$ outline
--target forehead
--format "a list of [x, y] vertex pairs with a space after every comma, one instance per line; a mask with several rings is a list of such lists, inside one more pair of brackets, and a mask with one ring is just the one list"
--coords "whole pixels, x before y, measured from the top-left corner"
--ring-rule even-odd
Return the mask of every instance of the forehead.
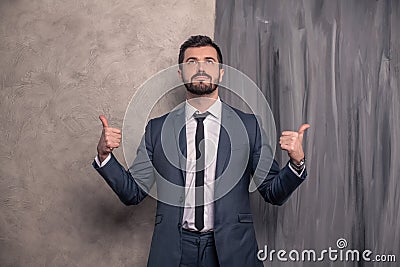
[[203, 47], [190, 47], [185, 50], [184, 59], [184, 61], [189, 58], [193, 58], [202, 59], [211, 57], [215, 59], [217, 61], [218, 59], [217, 52], [215, 48], [211, 46], [205, 46]]

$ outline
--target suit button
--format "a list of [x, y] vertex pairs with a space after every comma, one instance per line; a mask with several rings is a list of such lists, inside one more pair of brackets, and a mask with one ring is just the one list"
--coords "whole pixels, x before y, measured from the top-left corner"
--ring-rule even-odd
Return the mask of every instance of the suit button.
[[180, 196], [179, 201], [181, 203], [183, 203], [184, 199], [184, 197], [182, 196]]

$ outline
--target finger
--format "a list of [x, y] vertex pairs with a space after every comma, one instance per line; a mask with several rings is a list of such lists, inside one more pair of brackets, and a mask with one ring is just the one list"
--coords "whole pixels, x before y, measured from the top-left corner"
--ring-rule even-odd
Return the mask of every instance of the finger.
[[294, 146], [294, 144], [290, 142], [279, 142], [280, 145], [290, 146], [290, 147]]
[[311, 126], [308, 124], [304, 124], [300, 126], [298, 130], [298, 134], [300, 135], [304, 134], [305, 130], [306, 130]]
[[108, 134], [109, 135], [114, 135], [112, 136], [116, 135], [114, 136], [118, 135], [121, 135], [121, 131], [117, 130], [119, 129], [114, 128], [106, 127], [108, 128], [104, 128], [104, 132]]
[[293, 134], [293, 131], [283, 131], [281, 135], [284, 136], [290, 135]]
[[291, 144], [282, 143], [284, 144], [280, 144], [281, 148], [288, 151], [292, 151], [293, 149], [293, 145]]
[[121, 132], [121, 130], [117, 128], [107, 127], [107, 129], [105, 129], [107, 133], [120, 134]]
[[292, 150], [292, 146], [287, 144], [282, 144], [281, 147], [282, 150], [291, 151]]
[[121, 144], [117, 142], [113, 142], [108, 145], [106, 146], [111, 149], [118, 148], [120, 145]]
[[295, 142], [297, 140], [297, 136], [282, 136], [281, 138], [280, 136], [280, 141], [286, 141], [284, 142], [288, 141]]
[[104, 136], [108, 139], [121, 139], [122, 137], [122, 135], [120, 134], [114, 133], [109, 131], [105, 131], [104, 134]]
[[119, 147], [120, 145], [120, 143], [114, 142], [110, 143], [109, 142], [106, 146], [106, 149], [110, 149], [111, 150]]
[[106, 127], [108, 128], [103, 128], [105, 134], [107, 135], [118, 136], [116, 135], [121, 136], [121, 132], [122, 133], [120, 129], [116, 128]]
[[105, 136], [105, 141], [108, 142], [116, 142], [122, 139], [120, 135], [118, 134], [112, 134], [106, 133]]
[[279, 143], [280, 145], [284, 145], [295, 146], [295, 142], [289, 141], [280, 141]]
[[119, 142], [114, 144], [114, 148], [116, 148], [120, 147], [120, 143]]
[[121, 139], [119, 138], [110, 137], [106, 139], [107, 144], [120, 143]]
[[117, 128], [111, 128], [109, 127], [110, 130], [114, 133], [120, 134], [121, 132], [121, 130]]
[[104, 128], [108, 127], [108, 122], [105, 116], [104, 115], [100, 115], [99, 118], [101, 120], [103, 127]]
[[282, 136], [296, 136], [297, 138], [298, 133], [294, 131], [283, 131], [282, 134]]

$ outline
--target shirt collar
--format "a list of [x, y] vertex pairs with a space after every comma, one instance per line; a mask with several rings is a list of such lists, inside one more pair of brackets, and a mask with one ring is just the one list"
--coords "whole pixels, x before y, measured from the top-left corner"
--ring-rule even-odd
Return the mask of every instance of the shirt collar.
[[[211, 115], [217, 119], [220, 119], [221, 115], [222, 104], [219, 95], [217, 99], [205, 112], [209, 112]], [[200, 111], [194, 107], [186, 100], [185, 110], [186, 116], [186, 121], [192, 118], [195, 113], [200, 113]]]

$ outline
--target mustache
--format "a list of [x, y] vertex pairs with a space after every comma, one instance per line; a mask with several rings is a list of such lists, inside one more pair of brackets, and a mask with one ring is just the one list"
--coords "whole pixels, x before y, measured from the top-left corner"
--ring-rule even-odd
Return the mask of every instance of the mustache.
[[192, 80], [198, 77], [203, 76], [204, 76], [210, 79], [211, 81], [212, 77], [211, 76], [204, 72], [200, 72], [192, 76], [191, 80]]

